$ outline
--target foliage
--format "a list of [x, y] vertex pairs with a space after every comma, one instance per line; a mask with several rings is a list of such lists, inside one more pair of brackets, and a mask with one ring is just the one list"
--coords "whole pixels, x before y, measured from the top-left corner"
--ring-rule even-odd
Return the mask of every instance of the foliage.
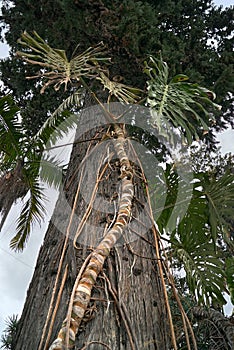
[[3, 165], [7, 171], [9, 167], [16, 154], [20, 152], [19, 142], [24, 136], [20, 129], [20, 125], [17, 112], [19, 111], [18, 107], [14, 104], [13, 99], [9, 96], [3, 96], [0, 101], [0, 112], [1, 110], [0, 119], [1, 126], [0, 129], [0, 141], [1, 139], [0, 152], [1, 157], [0, 159], [2, 167]]
[[[176, 279], [176, 285], [180, 293], [180, 297], [183, 307], [191, 322], [196, 339], [198, 350], [218, 350], [220, 349], [227, 350], [232, 350], [233, 326], [233, 317], [226, 317], [220, 312], [214, 309], [215, 308], [198, 307], [192, 295], [180, 284], [181, 278]], [[181, 317], [176, 301], [172, 295], [170, 295], [170, 302], [175, 328], [176, 335], [180, 350], [181, 349], [187, 349], [185, 334]]]
[[[190, 291], [196, 298], [197, 302], [208, 306], [210, 304], [218, 306], [224, 305], [226, 301], [223, 296], [223, 292], [227, 292], [233, 299], [233, 282], [234, 278], [233, 263], [234, 244], [232, 231], [233, 227], [234, 183], [234, 176], [230, 171], [233, 158], [217, 156], [219, 160], [214, 167], [207, 168], [207, 159], [203, 160], [206, 170], [200, 171], [195, 174], [191, 185], [193, 186], [192, 197], [190, 193], [185, 193], [188, 187], [186, 181], [177, 172], [176, 166], [167, 165], [164, 175], [166, 182], [166, 199], [165, 204], [160, 216], [155, 218], [161, 232], [169, 238], [169, 245], [167, 248], [167, 253], [179, 270], [182, 268], [186, 271], [186, 278]], [[201, 169], [200, 153], [195, 152], [194, 160]], [[156, 201], [159, 193], [163, 193], [161, 184], [153, 197], [153, 201]], [[178, 205], [178, 192], [183, 192], [183, 200]], [[221, 173], [215, 170], [224, 167]], [[184, 206], [187, 207], [184, 211]]]
[[231, 257], [226, 258], [225, 263], [226, 280], [228, 289], [229, 290], [232, 304], [234, 305], [234, 258], [233, 256]]
[[188, 145], [192, 143], [193, 139], [199, 140], [199, 128], [201, 129], [200, 133], [208, 133], [211, 115], [211, 113], [204, 106], [212, 107], [217, 106], [211, 102], [208, 96], [213, 100], [215, 96], [212, 92], [195, 84], [184, 82], [189, 79], [186, 75], [178, 74], [169, 81], [169, 71], [167, 63], [160, 59], [155, 59], [151, 56], [149, 59], [149, 63], [145, 62], [145, 67], [144, 71], [149, 77], [147, 84], [148, 95], [147, 100], [148, 104], [151, 109], [152, 113], [151, 113], [154, 125], [158, 129], [160, 134], [163, 134], [165, 128], [169, 131], [173, 126], [181, 129], [180, 133], [184, 135], [188, 142]]
[[[17, 171], [20, 180], [24, 186], [25, 191], [20, 191], [19, 197], [24, 197], [28, 190], [28, 198], [23, 206], [18, 221], [16, 234], [11, 241], [10, 247], [17, 250], [22, 250], [27, 242], [33, 223], [42, 219], [45, 212], [45, 208], [43, 203], [45, 199], [44, 193], [39, 180], [44, 180], [50, 185], [58, 186], [61, 181], [61, 169], [55, 159], [43, 156], [43, 150], [58, 139], [63, 133], [68, 131], [77, 121], [75, 115], [73, 119], [67, 109], [74, 109], [74, 102], [80, 106], [82, 102], [81, 98], [84, 88], [87, 86], [84, 79], [99, 78], [107, 89], [111, 89], [110, 93], [115, 95], [120, 98], [124, 97], [125, 103], [128, 99], [132, 102], [135, 95], [128, 86], [122, 84], [112, 83], [104, 73], [99, 63], [108, 61], [103, 55], [103, 46], [99, 44], [96, 48], [91, 48], [76, 56], [69, 62], [64, 51], [53, 49], [34, 31], [34, 38], [25, 32], [22, 35], [21, 44], [27, 48], [26, 52], [17, 52], [29, 63], [39, 65], [45, 68], [39, 75], [48, 80], [42, 88], [42, 92], [50, 85], [54, 85], [55, 90], [59, 90], [62, 85], [65, 84], [64, 88], [66, 91], [68, 83], [74, 81], [79, 84], [77, 90], [61, 104], [33, 137], [29, 138], [25, 137], [23, 128], [16, 114], [18, 110], [9, 97], [3, 97], [1, 103], [2, 111], [1, 116], [0, 131], [2, 143], [0, 145], [3, 156], [2, 160], [1, 169], [8, 173]], [[16, 196], [7, 200], [7, 207], [5, 207], [6, 214], [11, 205], [18, 196]], [[2, 182], [8, 182], [10, 176], [3, 174]], [[18, 181], [13, 181], [13, 186], [18, 187]], [[6, 103], [11, 105], [6, 107]], [[2, 225], [5, 219], [4, 215]]]
[[6, 323], [7, 327], [5, 328], [1, 337], [1, 343], [2, 341], [1, 349], [12, 350], [14, 349], [14, 338], [16, 334], [19, 320], [18, 319], [18, 315], [13, 315], [7, 318]]
[[[2, 79], [7, 89], [11, 91], [17, 98], [21, 110], [23, 124], [27, 133], [35, 133], [48, 117], [69, 94], [62, 91], [56, 94], [53, 90], [47, 89], [42, 96], [38, 93], [41, 88], [40, 84], [35, 84], [28, 80], [24, 80], [26, 76], [38, 75], [38, 68], [25, 66], [15, 55], [19, 48], [17, 40], [25, 29], [29, 32], [35, 31], [54, 47], [65, 49], [69, 60], [73, 57], [75, 46], [79, 43], [77, 51], [81, 52], [94, 46], [102, 40], [108, 51], [108, 55], [115, 64], [110, 68], [110, 79], [117, 75], [124, 77], [124, 83], [144, 89], [146, 78], [142, 73], [143, 61], [148, 53], [155, 56], [160, 50], [170, 69], [172, 77], [177, 73], [182, 73], [190, 77], [191, 82], [196, 82], [213, 90], [217, 96], [217, 103], [222, 105], [222, 119], [220, 111], [215, 113], [216, 123], [212, 128], [219, 129], [232, 122], [232, 98], [230, 94], [233, 90], [232, 55], [232, 48], [233, 12], [232, 8], [223, 9], [215, 7], [210, 0], [192, 2], [188, 0], [144, 1], [127, 0], [123, 1], [104, 1], [85, 0], [77, 2], [72, 0], [35, 2], [22, 0], [18, 1], [12, 1], [4, 0], [2, 8], [2, 27], [7, 31], [2, 33], [2, 38], [5, 37], [11, 48], [10, 57], [1, 62]], [[204, 137], [210, 142], [213, 137], [211, 131]]]
[[[1, 176], [1, 191], [7, 192], [1, 204], [1, 209], [3, 213], [7, 214], [11, 206], [17, 198], [22, 198], [28, 195], [18, 220], [16, 236], [11, 240], [11, 247], [17, 250], [22, 250], [26, 243], [32, 226], [35, 221], [39, 221], [43, 218], [45, 211], [43, 202], [45, 199], [43, 188], [41, 187], [40, 180], [44, 180], [49, 184], [57, 186], [60, 182], [58, 175], [62, 170], [58, 163], [53, 159], [44, 158], [42, 151], [46, 145], [38, 137], [31, 140], [25, 137], [24, 130], [21, 124], [18, 112], [19, 110], [13, 101], [12, 96], [5, 96], [0, 99], [0, 140], [1, 160], [0, 164]], [[4, 215], [1, 226], [6, 218]]]
[[234, 250], [234, 244], [231, 242], [232, 238], [230, 234], [231, 227], [229, 222], [232, 218], [233, 213], [234, 193], [234, 174], [230, 174], [228, 169], [221, 178], [214, 180], [208, 179], [204, 176], [201, 184], [203, 187], [205, 196], [208, 203], [209, 221], [211, 228], [211, 233], [213, 241], [216, 241], [218, 232], [223, 232], [223, 237], [226, 243], [231, 245]]

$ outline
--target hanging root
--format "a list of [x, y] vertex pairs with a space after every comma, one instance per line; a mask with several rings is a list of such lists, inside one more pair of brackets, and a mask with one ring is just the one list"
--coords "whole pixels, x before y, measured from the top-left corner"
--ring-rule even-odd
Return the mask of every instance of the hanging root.
[[112, 350], [108, 345], [102, 342], [98, 341], [90, 341], [92, 342], [88, 342], [84, 347], [83, 346], [81, 350], [87, 350], [89, 346], [93, 344], [97, 344], [101, 345], [105, 348], [109, 350]]
[[[83, 170], [82, 170], [76, 193], [75, 198], [73, 205], [72, 210], [66, 232], [66, 236], [63, 245], [62, 253], [61, 254], [57, 272], [54, 286], [47, 315], [46, 322], [45, 322], [38, 350], [41, 350], [44, 341], [47, 328], [50, 322], [50, 327], [48, 333], [47, 332], [46, 344], [44, 345], [44, 349], [46, 350], [48, 347], [53, 326], [56, 313], [55, 311], [54, 313], [54, 317], [51, 318], [56, 291], [58, 287], [59, 279], [61, 272], [67, 246], [70, 233], [71, 226], [73, 219], [80, 189], [81, 180], [82, 178]], [[57, 307], [56, 310], [57, 312]]]
[[[194, 350], [198, 350], [197, 347], [196, 339], [193, 331], [191, 323], [184, 309], [177, 291], [174, 281], [174, 279], [170, 271], [170, 269], [168, 265], [168, 260], [164, 247], [162, 246], [166, 259], [163, 264], [164, 264], [164, 270], [170, 285], [172, 289], [172, 291], [176, 301], [181, 314], [182, 321], [185, 334], [186, 341], [188, 350], [191, 350], [190, 342], [189, 338], [188, 329], [190, 332], [191, 336], [194, 349]], [[161, 244], [162, 245], [162, 241]]]
[[[168, 260], [165, 252], [166, 261], [160, 257], [159, 248], [159, 244], [162, 243], [159, 236], [158, 232], [155, 226], [151, 204], [150, 199], [149, 191], [146, 178], [145, 179], [143, 168], [140, 160], [135, 152], [134, 149], [130, 142], [130, 146], [138, 161], [145, 186], [145, 189], [149, 206], [149, 212], [148, 214], [152, 222], [154, 238], [155, 238], [155, 242], [156, 256], [158, 261], [159, 271], [161, 278], [164, 294], [165, 299], [165, 303], [169, 318], [169, 322], [171, 333], [172, 344], [175, 350], [177, 349], [177, 345], [173, 322], [170, 305], [169, 302], [168, 297], [163, 270], [164, 270], [167, 279], [172, 289], [173, 294], [175, 298], [180, 311], [187, 345], [188, 350], [191, 350], [191, 348], [188, 331], [190, 332], [194, 349], [197, 350], [197, 345], [194, 333], [192, 327], [191, 322], [190, 322], [181, 302], [180, 298], [178, 294], [175, 286], [174, 279], [170, 271], [170, 269], [167, 263]], [[164, 250], [163, 245], [162, 248]]]
[[151, 204], [148, 186], [147, 181], [144, 175], [144, 171], [141, 162], [134, 149], [131, 143], [130, 144], [131, 148], [135, 156], [138, 161], [141, 171], [144, 183], [145, 183], [145, 189], [149, 207], [149, 213], [148, 213], [152, 223], [152, 230], [154, 238], [155, 244], [155, 248], [156, 258], [158, 261], [158, 265], [159, 273], [162, 285], [163, 292], [165, 301], [165, 305], [168, 315], [168, 319], [170, 328], [172, 345], [174, 350], [177, 350], [177, 345], [173, 322], [169, 300], [164, 276], [163, 272], [163, 268], [162, 261], [159, 250], [159, 235], [155, 225]]
[[104, 272], [103, 275], [107, 283], [109, 292], [110, 292], [114, 300], [120, 315], [123, 322], [128, 336], [131, 349], [131, 350], [135, 350], [135, 347], [134, 342], [135, 344], [137, 343], [135, 338], [133, 330], [132, 330], [130, 321], [127, 315], [126, 308], [125, 309], [121, 303], [119, 302], [116, 290], [112, 287], [110, 280], [108, 278]]

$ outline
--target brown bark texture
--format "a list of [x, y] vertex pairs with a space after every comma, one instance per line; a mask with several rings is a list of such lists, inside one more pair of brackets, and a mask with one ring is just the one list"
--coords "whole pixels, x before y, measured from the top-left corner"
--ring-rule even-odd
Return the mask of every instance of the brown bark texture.
[[[155, 254], [154, 239], [150, 228], [145, 230], [145, 225], [138, 220], [132, 220], [132, 225], [125, 232], [108, 256], [93, 288], [90, 301], [83, 320], [80, 325], [74, 349], [79, 350], [97, 350], [101, 349], [122, 350], [170, 350], [170, 341], [168, 324], [162, 287], [158, 271], [158, 261]], [[87, 148], [90, 147], [90, 141], [85, 143], [86, 139], [101, 139], [109, 127], [97, 123], [98, 115], [98, 110], [92, 111], [81, 114], [77, 133], [78, 137], [72, 151], [63, 190], [58, 200], [42, 246], [40, 250], [34, 274], [29, 287], [14, 346], [14, 350], [37, 350], [39, 346], [48, 311], [66, 231], [77, 187], [79, 166], [87, 154]], [[48, 328], [45, 334], [42, 349], [46, 350], [56, 337], [66, 315], [70, 297], [75, 279], [87, 255], [91, 253], [104, 233], [109, 220], [113, 218], [118, 198], [114, 202], [113, 198], [118, 197], [119, 185], [118, 160], [114, 159], [105, 175], [105, 181], [100, 181], [97, 194], [93, 205], [93, 209], [77, 241], [77, 250], [73, 245], [73, 241], [80, 219], [87, 208], [88, 203], [83, 194], [89, 193], [89, 186], [93, 186], [93, 174], [97, 173], [98, 165], [84, 167], [83, 182], [76, 209], [76, 216], [73, 221], [63, 264], [62, 272], [59, 281], [61, 283], [65, 267], [68, 266], [68, 273], [47, 347], [45, 347]], [[136, 199], [133, 209], [133, 216], [136, 217], [143, 213], [144, 192], [141, 186], [142, 179], [135, 175], [133, 179]], [[112, 214], [108, 214], [99, 209], [104, 199], [112, 208]], [[98, 142], [94, 140], [89, 154], [93, 153], [96, 160], [95, 148]], [[111, 145], [105, 148], [108, 154], [112, 153]], [[98, 151], [100, 159], [102, 158], [102, 148]], [[65, 198], [69, 205], [64, 204]]]

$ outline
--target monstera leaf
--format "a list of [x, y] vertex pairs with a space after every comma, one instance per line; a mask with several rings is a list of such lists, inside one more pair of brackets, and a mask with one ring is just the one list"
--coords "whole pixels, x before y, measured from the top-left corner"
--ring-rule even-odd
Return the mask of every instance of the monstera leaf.
[[[160, 232], [163, 233], [172, 232], [177, 225], [178, 218], [182, 219], [185, 214], [190, 202], [193, 191], [192, 176], [188, 175], [185, 171], [181, 171], [181, 165], [177, 166], [174, 164], [166, 164], [165, 170], [158, 174], [158, 178], [152, 183], [154, 184], [149, 183], [150, 188], [152, 187], [153, 190], [151, 196], [151, 203], [154, 215], [154, 218], [157, 223]], [[185, 168], [185, 165], [182, 166]]]
[[59, 90], [63, 84], [66, 91], [69, 82], [70, 84], [73, 80], [79, 83], [81, 78], [94, 78], [99, 72], [103, 70], [100, 65], [101, 62], [109, 62], [108, 58], [104, 57], [105, 49], [104, 45], [101, 43], [94, 47], [89, 48], [69, 61], [64, 50], [56, 49], [51, 47], [34, 31], [32, 36], [26, 32], [23, 33], [18, 41], [18, 43], [25, 47], [25, 51], [18, 51], [17, 54], [27, 62], [34, 65], [38, 65], [43, 68], [36, 76], [28, 77], [30, 79], [43, 77], [46, 81], [41, 90], [42, 94], [48, 86], [53, 85], [55, 90]]
[[175, 257], [181, 262], [184, 269], [185, 269], [188, 286], [190, 290], [195, 296], [198, 302], [210, 305], [211, 301], [222, 305], [226, 302], [223, 296], [222, 292], [225, 291], [224, 263], [221, 259], [221, 255], [214, 247], [207, 224], [208, 218], [207, 204], [206, 200], [201, 192], [195, 188], [193, 196], [186, 214], [176, 229], [171, 236], [171, 241]]
[[[222, 293], [227, 292], [233, 297], [233, 285], [232, 280], [233, 276], [232, 259], [228, 250], [224, 255], [218, 240], [222, 236], [224, 242], [227, 242], [226, 231], [222, 229], [228, 227], [228, 223], [227, 219], [231, 216], [234, 200], [233, 176], [229, 173], [225, 173], [218, 179], [211, 178], [208, 185], [207, 174], [200, 174], [196, 176], [201, 180], [194, 183], [193, 195], [187, 211], [185, 215], [178, 225], [171, 233], [170, 239], [173, 256], [179, 260], [185, 270], [188, 285], [190, 290], [196, 297], [198, 302], [208, 305], [212, 303], [222, 305], [226, 303]], [[233, 244], [229, 238], [228, 245]]]
[[144, 72], [148, 75], [149, 79], [147, 82], [148, 95], [147, 100], [148, 105], [151, 109], [152, 124], [157, 127], [162, 136], [166, 135], [164, 129], [167, 129], [167, 134], [170, 134], [170, 130], [172, 127], [179, 128], [182, 133], [189, 144], [191, 144], [194, 139], [199, 140], [199, 129], [204, 135], [209, 129], [211, 114], [208, 108], [221, 108], [212, 102], [215, 97], [214, 93], [196, 84], [186, 82], [189, 78], [186, 76], [181, 74], [169, 80], [169, 71], [167, 63], [161, 59], [157, 59], [150, 57], [147, 63], [146, 61]]
[[225, 241], [229, 245], [234, 249], [233, 241], [230, 233], [232, 228], [231, 223], [233, 218], [234, 200], [234, 175], [228, 170], [221, 177], [216, 180], [211, 181], [208, 177], [203, 177], [203, 180], [201, 182], [208, 204], [209, 220], [213, 241], [216, 241], [218, 233], [221, 233]]
[[96, 78], [103, 84], [104, 89], [107, 89], [109, 92], [109, 97], [114, 96], [121, 102], [127, 103], [136, 103], [140, 101], [141, 99], [141, 95], [143, 92], [142, 90], [128, 86], [119, 82], [112, 81], [102, 72], [100, 72], [100, 76]]

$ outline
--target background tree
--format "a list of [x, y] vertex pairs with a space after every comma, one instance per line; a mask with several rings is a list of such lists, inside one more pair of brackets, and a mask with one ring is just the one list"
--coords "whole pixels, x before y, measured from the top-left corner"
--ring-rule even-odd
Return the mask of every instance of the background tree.
[[[131, 83], [131, 85], [136, 85], [143, 88], [145, 84], [145, 79], [142, 72], [141, 62], [145, 54], [160, 50], [163, 51], [164, 57], [168, 58], [173, 72], [173, 68], [178, 73], [182, 72], [180, 59], [175, 60], [175, 53], [181, 52], [181, 56], [186, 57], [182, 44], [182, 40], [177, 42], [173, 48], [171, 42], [172, 36], [172, 32], [171, 28], [175, 25], [176, 30], [175, 31], [179, 33], [173, 11], [172, 14], [173, 21], [170, 22], [170, 15], [164, 15], [164, 19], [160, 21], [155, 14], [158, 10], [148, 4], [136, 3], [128, 1], [124, 2], [122, 6], [118, 6], [120, 13], [116, 12], [116, 7], [117, 3], [111, 3], [107, 2], [103, 3], [89, 1], [82, 4], [72, 3], [72, 7], [68, 6], [68, 2], [60, 2], [56, 3], [57, 9], [64, 9], [60, 12], [63, 14], [63, 22], [60, 18], [60, 29], [65, 22], [64, 18], [68, 17], [68, 11], [75, 6], [77, 15], [80, 16], [80, 22], [76, 19], [76, 23], [82, 23], [76, 32], [72, 27], [72, 33], [76, 35], [75, 42], [80, 42], [79, 51], [82, 47], [87, 48], [88, 42], [91, 45], [96, 44], [102, 37], [108, 48], [110, 56], [114, 57], [115, 65], [110, 70], [110, 78], [120, 79], [125, 78], [124, 83]], [[36, 297], [35, 288], [34, 286], [38, 285], [38, 280], [40, 281], [42, 276], [47, 276], [47, 281], [48, 281], [48, 277], [54, 269], [51, 264], [47, 265], [48, 255], [48, 250], [50, 253], [51, 262], [56, 261], [57, 251], [58, 247], [54, 247], [55, 241], [50, 238], [52, 234], [54, 237], [55, 232], [52, 224], [46, 239], [46, 246], [47, 252], [42, 252], [39, 259], [40, 262], [37, 267], [34, 280], [31, 286], [31, 290], [29, 293], [28, 302], [22, 318], [22, 324], [20, 336], [20, 341], [17, 346], [28, 348], [35, 346], [32, 342], [35, 341], [35, 345], [38, 341], [38, 335], [33, 339], [29, 339], [27, 344], [22, 335], [24, 333], [27, 339], [26, 322], [23, 326], [23, 321], [30, 320], [29, 316], [25, 317], [27, 313], [32, 313], [33, 309], [32, 305], [42, 305], [46, 308], [48, 304], [48, 298], [44, 305], [41, 299], [41, 293], [47, 294], [48, 289], [51, 291], [53, 283], [53, 278], [51, 278], [49, 282], [43, 281], [39, 287], [40, 291]], [[22, 120], [26, 131], [30, 129], [30, 124], [26, 125], [30, 122], [29, 112], [33, 105], [30, 101], [28, 101], [26, 96], [29, 95], [29, 85], [32, 90], [34, 88], [31, 84], [28, 83], [28, 89], [24, 94], [22, 89], [18, 95], [15, 89], [14, 93], [17, 97], [19, 102], [23, 108], [26, 104], [25, 113]], [[25, 3], [23, 1], [18, 8], [18, 4], [12, 9], [5, 11], [5, 19], [13, 18], [17, 17], [18, 23], [20, 18], [24, 19], [25, 17], [21, 15], [23, 12]], [[81, 154], [84, 154], [85, 150], [81, 147], [77, 147], [76, 152], [79, 152], [79, 157], [74, 151], [72, 161], [73, 163], [67, 174], [68, 178], [74, 170], [76, 162], [73, 160], [75, 159], [80, 161], [82, 159]], [[33, 10], [34, 15], [46, 11], [46, 5], [55, 6], [54, 3], [46, 2], [43, 7], [41, 4], [32, 4], [28, 7]], [[52, 21], [48, 27], [45, 26], [45, 15], [41, 22], [41, 31], [43, 21], [43, 31], [45, 27], [47, 31], [44, 36], [39, 30], [39, 34], [46, 38], [53, 32], [52, 27], [56, 27], [55, 22]], [[17, 70], [18, 74], [20, 71], [19, 67], [23, 67], [21, 71], [23, 75], [32, 75], [33, 71], [29, 71], [25, 74], [25, 69], [29, 70], [28, 65], [27, 67], [14, 58], [13, 62], [18, 65]], [[218, 51], [214, 50], [214, 56], [218, 61], [216, 69], [217, 68], [223, 67], [223, 62], [220, 57], [224, 58]], [[74, 275], [75, 267], [70, 260], [74, 253], [68, 248], [71, 257], [66, 257], [70, 267], [72, 265], [74, 270], [72, 270], [69, 277], [74, 279]], [[66, 295], [71, 287], [72, 283], [68, 281], [63, 296], [63, 301], [67, 300]], [[129, 270], [131, 273], [131, 267], [134, 261], [132, 256], [128, 251], [126, 258], [129, 259]], [[67, 191], [71, 201], [74, 194], [74, 188], [72, 184], [71, 188]], [[34, 324], [35, 329], [42, 329], [42, 320], [38, 319], [37, 323]], [[66, 34], [66, 44], [64, 45], [57, 44], [52, 46], [66, 47], [69, 43], [67, 37], [71, 38], [73, 37]], [[52, 111], [57, 106], [53, 101], [50, 108], [48, 106], [47, 110]], [[182, 9], [181, 4], [176, 2], [174, 9]], [[9, 66], [9, 62], [3, 62], [3, 66], [8, 67], [6, 70], [10, 71]], [[223, 17], [226, 19], [230, 12], [228, 10], [223, 13]], [[63, 313], [60, 309], [58, 316], [59, 319], [63, 318]], [[219, 78], [223, 73], [223, 70], [219, 69], [217, 74]], [[230, 87], [223, 86], [225, 91], [224, 96], [230, 89]], [[151, 339], [148, 344], [149, 349], [155, 341]], [[200, 79], [206, 79], [211, 76], [207, 68], [207, 76]], [[184, 28], [182, 25], [181, 34], [188, 24], [185, 20]], [[198, 67], [204, 59], [202, 59], [193, 66]], [[149, 266], [144, 266], [143, 271], [150, 271]], [[8, 81], [13, 89], [13, 80], [9, 78]], [[146, 253], [147, 249], [142, 247], [138, 250]], [[125, 339], [117, 345], [124, 347]], [[98, 328], [97, 321], [94, 327], [94, 333]], [[207, 54], [207, 50], [201, 50], [201, 54]], [[218, 128], [224, 124], [221, 125], [219, 119], [217, 119]], [[195, 80], [196, 76], [194, 71], [191, 78]], [[149, 35], [149, 27], [150, 29], [150, 37], [153, 41], [148, 41]], [[220, 11], [215, 11], [214, 9], [213, 14], [220, 14]], [[187, 73], [186, 69], [190, 66], [185, 64], [185, 68], [184, 72]], [[209, 1], [205, 6], [211, 9]], [[36, 26], [39, 21], [34, 21], [33, 26]], [[57, 39], [61, 41], [61, 36], [57, 34]], [[228, 69], [230, 68], [229, 61], [226, 61]], [[46, 18], [50, 18], [50, 22], [52, 17], [48, 16], [48, 12], [44, 12], [47, 13]], [[40, 124], [43, 120], [42, 115], [40, 115]], [[197, 45], [198, 50], [200, 40], [198, 38]], [[184, 15], [179, 18], [186, 18], [186, 11]], [[173, 2], [168, 3], [172, 9]], [[135, 295], [141, 291], [134, 290]], [[150, 328], [150, 321], [148, 319], [150, 329], [153, 330], [153, 325]], [[35, 297], [34, 304], [31, 304], [33, 298]], [[93, 346], [97, 348], [97, 345], [90, 345], [90, 349]], [[38, 102], [38, 98], [36, 103], [34, 99], [34, 107]], [[60, 98], [62, 97], [58, 95], [57, 104]], [[225, 53], [227, 53], [229, 49], [224, 49]], [[30, 30], [29, 26], [27, 26], [26, 30]], [[204, 30], [200, 34], [204, 36]], [[37, 89], [42, 88], [38, 84]], [[59, 235], [55, 235], [58, 239], [59, 243]], [[84, 34], [83, 28], [87, 29]], [[163, 37], [168, 35], [167, 40]], [[9, 32], [9, 39], [11, 34], [10, 34], [13, 30]], [[200, 7], [201, 7], [201, 3], [197, 2]], [[142, 26], [142, 28], [139, 27], [139, 22]], [[50, 102], [52, 101], [51, 94], [50, 96]], [[57, 216], [60, 209], [57, 209]], [[85, 257], [85, 248], [84, 250], [83, 255]], [[75, 18], [74, 14], [70, 18]], [[152, 27], [148, 25], [150, 23], [152, 23]], [[170, 46], [166, 43], [170, 41]], [[175, 62], [177, 62], [177, 67], [175, 67]], [[140, 283], [144, 284], [144, 279]], [[87, 328], [87, 334], [89, 334], [89, 330]], [[190, 24], [191, 22], [191, 12], [190, 15]], [[12, 49], [15, 53], [16, 48]], [[226, 115], [227, 120], [230, 116]], [[144, 301], [148, 298], [143, 297]], [[108, 318], [106, 325], [110, 320]], [[121, 259], [122, 262], [127, 260]], [[201, 10], [197, 12], [201, 14]], [[8, 18], [7, 15], [12, 14]], [[144, 26], [147, 22], [148, 26]], [[230, 42], [229, 38], [226, 42]], [[50, 43], [54, 43], [50, 39]], [[181, 47], [177, 43], [181, 43]], [[33, 109], [35, 113], [37, 109]], [[45, 262], [44, 267], [43, 266], [43, 261]], [[170, 60], [170, 55], [173, 56]], [[157, 17], [157, 23], [155, 23], [156, 19]], [[93, 24], [93, 23], [95, 23], [95, 29]], [[173, 39], [175, 36], [173, 32]], [[205, 45], [206, 47], [206, 42], [204, 39]], [[193, 55], [191, 61], [194, 59]], [[17, 80], [20, 78], [19, 74]], [[46, 264], [47, 266], [46, 271], [45, 270]], [[186, 6], [182, 7], [186, 9]], [[48, 282], [50, 287], [48, 288]], [[19, 35], [17, 35], [18, 40]], [[113, 258], [117, 259], [118, 257]]]

